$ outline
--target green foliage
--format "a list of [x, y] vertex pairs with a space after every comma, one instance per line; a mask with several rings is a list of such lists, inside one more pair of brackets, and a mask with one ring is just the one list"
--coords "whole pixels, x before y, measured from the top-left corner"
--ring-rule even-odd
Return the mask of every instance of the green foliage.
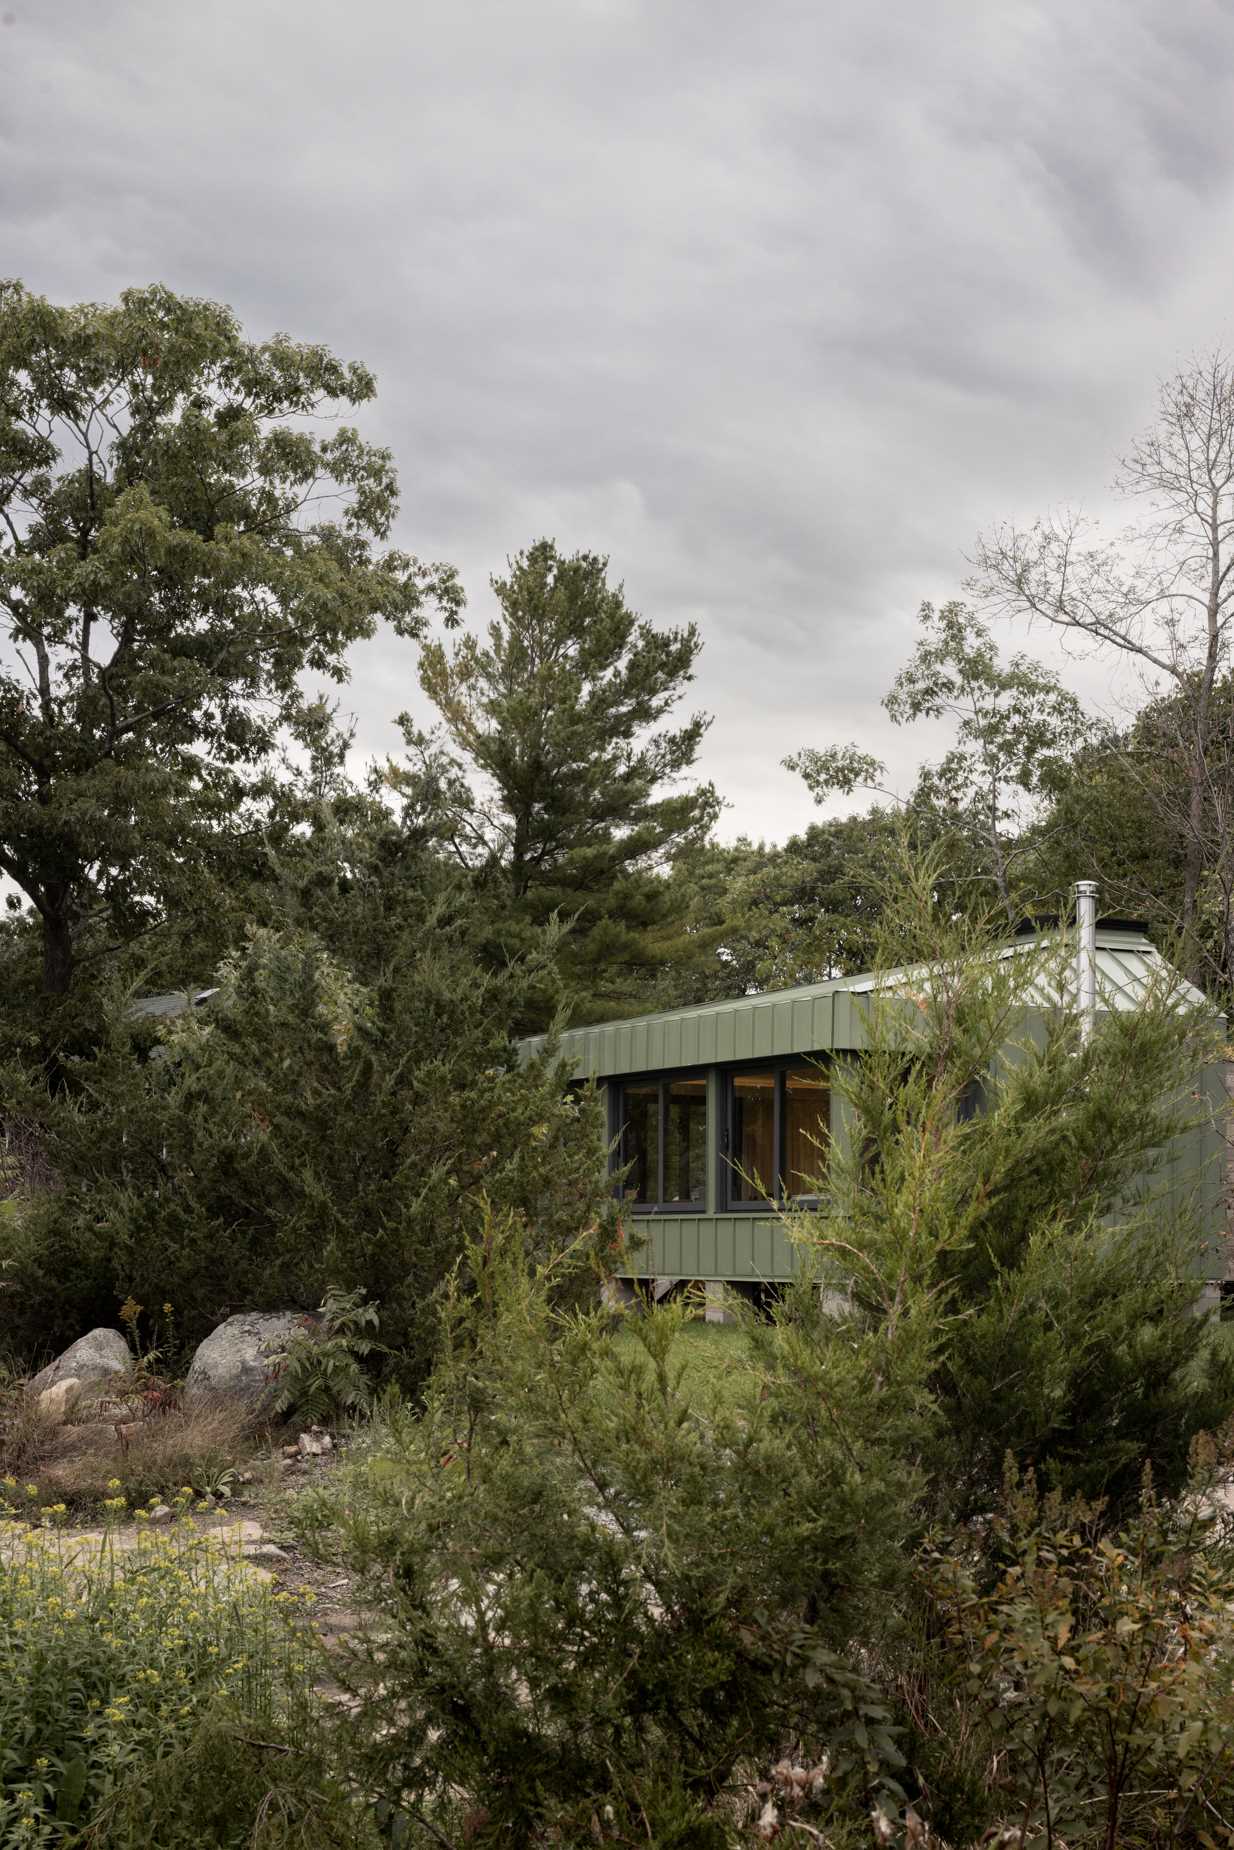
[[345, 649], [388, 618], [402, 634], [419, 635], [429, 598], [454, 616], [459, 600], [451, 573], [383, 547], [398, 507], [392, 458], [344, 424], [317, 435], [305, 420], [373, 398], [374, 381], [366, 369], [280, 335], [262, 344], [245, 341], [230, 310], [155, 287], [125, 291], [117, 305], [57, 307], [9, 282], [0, 287], [0, 619], [13, 652], [0, 677], [0, 864], [38, 916], [44, 994], [64, 996], [83, 953], [130, 942], [170, 914], [204, 917], [226, 898], [229, 872], [258, 826], [263, 768], [271, 762], [281, 728], [299, 712], [303, 671], [343, 678]]
[[312, 1324], [293, 1334], [283, 1355], [273, 1358], [279, 1389], [275, 1409], [282, 1413], [295, 1413], [302, 1421], [318, 1424], [366, 1410], [372, 1399], [372, 1385], [362, 1363], [382, 1349], [375, 1336], [380, 1320], [377, 1305], [366, 1302], [364, 1290], [347, 1292], [334, 1288], [327, 1292]]
[[121, 1001], [112, 1016], [110, 1036], [93, 1058], [76, 1063], [72, 1095], [47, 1101], [34, 1080], [25, 1087], [28, 1109], [43, 1112], [47, 1152], [59, 1183], [29, 1203], [7, 1295], [14, 1339], [43, 1347], [110, 1318], [129, 1293], [144, 1303], [174, 1302], [182, 1338], [196, 1342], [229, 1312], [244, 1308], [312, 1310], [332, 1286], [380, 1301], [389, 1365], [409, 1388], [418, 1385], [437, 1340], [440, 1288], [483, 1201], [524, 1214], [544, 1254], [591, 1226], [602, 1244], [609, 1216], [597, 1100], [568, 1087], [551, 1055], [520, 1067], [504, 1029], [525, 978], [517, 968], [485, 977], [441, 915], [414, 938], [406, 935], [377, 981], [363, 984], [305, 933], [261, 931], [221, 968], [215, 1001], [157, 1031], [150, 1058], [143, 1058]]
[[[988, 627], [966, 606], [953, 600], [938, 610], [926, 603], [919, 612], [923, 632], [913, 656], [897, 676], [883, 704], [894, 724], [948, 718], [955, 726], [955, 742], [937, 765], [924, 766], [908, 805], [910, 813], [937, 817], [964, 839], [977, 863], [971, 875], [993, 886], [1004, 913], [1015, 924], [1024, 874], [1016, 872], [1017, 839], [1042, 803], [1066, 781], [1070, 761], [1086, 744], [1094, 731], [1075, 696], [1063, 687], [1056, 675], [1021, 653], [1002, 663]], [[816, 800], [878, 786], [886, 767], [854, 745], [801, 751], [784, 762], [801, 773]]]
[[[492, 581], [502, 615], [489, 625], [486, 644], [467, 636], [450, 652], [437, 643], [424, 647], [420, 683], [442, 716], [444, 735], [424, 736], [403, 720], [412, 763], [390, 770], [412, 820], [431, 824], [464, 864], [474, 869], [496, 960], [526, 949], [534, 931], [556, 913], [569, 928], [559, 950], [560, 969], [573, 1019], [596, 1019], [628, 1010], [628, 984], [673, 957], [688, 956], [673, 888], [657, 871], [674, 848], [705, 835], [719, 808], [712, 788], [669, 789], [692, 766], [708, 722], [699, 715], [677, 728], [662, 725], [691, 678], [700, 643], [694, 626], [663, 632], [628, 609], [622, 589], [607, 583], [607, 560], [588, 553], [562, 558], [552, 541], [542, 540], [511, 561], [508, 577]], [[558, 997], [547, 987], [523, 1018], [527, 1032], [548, 1026]]]
[[[1097, 878], [1107, 910], [1145, 919], [1155, 938], [1223, 1008], [1228, 1002], [1234, 964], [1230, 923], [1234, 886], [1223, 862], [1234, 777], [1234, 678], [1224, 673], [1212, 689], [1205, 772], [1197, 803], [1187, 775], [1187, 728], [1193, 721], [1191, 689], [1149, 699], [1128, 726], [1110, 730], [1073, 757], [1039, 826], [1023, 842], [1025, 861], [1040, 891], [1062, 891], [1077, 878]], [[1189, 842], [1200, 847], [1204, 866], [1189, 866]]]
[[861, 814], [817, 822], [782, 845], [749, 842], [691, 845], [674, 858], [670, 876], [683, 911], [690, 954], [648, 974], [643, 993], [645, 1008], [674, 1007], [819, 981], [872, 968], [881, 952], [888, 869], [900, 863], [907, 824], [917, 854], [933, 853], [940, 900], [967, 912], [981, 910], [982, 860], [966, 829], [927, 806], [911, 806], [905, 815], [878, 804]]
[[1201, 1492], [1211, 1488], [1212, 1469], [1202, 1469], [1185, 1506], [1161, 1505], [1148, 1482], [1141, 1507], [1116, 1534], [1102, 1533], [1092, 1508], [1038, 1495], [1031, 1478], [1020, 1484], [1012, 1473], [988, 1538], [961, 1533], [930, 1548], [922, 1565], [942, 1661], [931, 1719], [920, 1742], [940, 1811], [965, 1794], [970, 1815], [938, 1816], [938, 1829], [993, 1837], [1012, 1830], [1020, 1841], [1076, 1845], [1229, 1843], [1234, 1792], [1234, 1678], [1228, 1646], [1234, 1559], [1212, 1516], [1201, 1516]]
[[[330, 1767], [322, 1713], [312, 1687], [320, 1652], [307, 1617], [252, 1578], [208, 1537], [180, 1531], [144, 1534], [130, 1551], [110, 1539], [84, 1546], [56, 1534], [10, 1530], [0, 1582], [0, 1845], [9, 1848], [93, 1843], [121, 1850], [157, 1843], [161, 1850], [186, 1850], [205, 1841], [223, 1846], [355, 1843], [361, 1830]], [[262, 1836], [261, 1815], [270, 1794], [273, 1828]], [[321, 1833], [306, 1836], [305, 1821]]]
[[867, 1051], [831, 1068], [846, 1128], [827, 1155], [826, 1212], [794, 1215], [791, 1227], [813, 1272], [842, 1301], [841, 1326], [855, 1334], [881, 1324], [920, 1319], [940, 1332], [929, 1380], [946, 1432], [933, 1459], [940, 1498], [962, 1513], [990, 1509], [1006, 1453], [1036, 1467], [1044, 1483], [1127, 1506], [1147, 1457], [1167, 1489], [1182, 1481], [1191, 1435], [1221, 1422], [1234, 1404], [1234, 1373], [1203, 1318], [1194, 1315], [1203, 1248], [1194, 1228], [1154, 1187], [1153, 1174], [1171, 1134], [1207, 1109], [1194, 1092], [1194, 1072], [1218, 1051], [1217, 1025], [1167, 985], [1137, 1008], [1103, 1013], [1088, 1046], [1080, 1046], [1073, 1012], [1048, 1002], [1067, 994], [1073, 949], [1054, 939], [1002, 951], [988, 928], [942, 913], [929, 860], [901, 867], [899, 900], [885, 909], [881, 968], [888, 973], [866, 1000]]
[[[1234, 374], [1228, 355], [1219, 350], [1197, 356], [1159, 384], [1158, 418], [1124, 453], [1116, 486], [1129, 500], [1130, 523], [1115, 537], [1106, 537], [1097, 522], [1069, 511], [1020, 528], [1004, 522], [978, 539], [973, 588], [989, 609], [1019, 618], [1046, 622], [1062, 632], [1065, 647], [1121, 660], [1145, 680], [1151, 696], [1128, 741], [1108, 733], [1103, 756], [1121, 758], [1111, 781], [1133, 799], [1131, 828], [1165, 847], [1160, 871], [1133, 848], [1126, 859], [1146, 867], [1148, 905], [1167, 888], [1187, 975], [1227, 997], [1234, 960], [1234, 833], [1231, 829], [1230, 624], [1234, 601], [1230, 546], [1234, 527]], [[1127, 863], [1115, 844], [1112, 871]]]
[[776, 1337], [753, 1330], [748, 1393], [710, 1395], [698, 1376], [687, 1384], [686, 1309], [664, 1307], [626, 1324], [617, 1343], [602, 1309], [555, 1314], [552, 1305], [572, 1258], [535, 1265], [516, 1222], [491, 1220], [467, 1258], [478, 1289], [453, 1293], [446, 1346], [419, 1418], [396, 1414], [335, 1488], [296, 1502], [311, 1543], [339, 1549], [382, 1614], [380, 1651], [351, 1672], [360, 1704], [351, 1761], [369, 1792], [457, 1842], [586, 1841], [724, 1844], [762, 1808], [756, 1784], [788, 1742], [801, 1741], [811, 1767], [831, 1754], [830, 1804], [863, 1806], [895, 1790], [900, 1758], [891, 1713], [851, 1640], [883, 1634], [888, 1592], [901, 1582], [922, 1483], [910, 1460], [921, 1439], [922, 1404], [912, 1387], [921, 1359], [884, 1329], [857, 1343], [836, 1343], [816, 1298], [802, 1301]]

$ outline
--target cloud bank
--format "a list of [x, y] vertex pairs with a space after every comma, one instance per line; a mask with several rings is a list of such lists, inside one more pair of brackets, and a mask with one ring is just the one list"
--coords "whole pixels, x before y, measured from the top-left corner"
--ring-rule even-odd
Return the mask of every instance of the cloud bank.
[[[1064, 503], [1102, 507], [1119, 450], [1151, 414], [1157, 376], [1229, 333], [1227, 252], [1234, 223], [1234, 18], [1208, 0], [1041, 0], [738, 3], [734, 0], [296, 0], [9, 0], [0, 29], [0, 269], [58, 299], [103, 299], [150, 279], [231, 303], [254, 336], [281, 328], [371, 364], [381, 392], [363, 427], [396, 451], [403, 487], [402, 544], [458, 563], [483, 622], [488, 574], [539, 534], [607, 553], [633, 604], [656, 622], [698, 621], [706, 642], [694, 702], [715, 715], [703, 763], [731, 803], [723, 830], [781, 838], [815, 812], [780, 757], [792, 747], [854, 737], [886, 755], [903, 786], [932, 740], [891, 730], [878, 702], [912, 645], [917, 604], [957, 594], [977, 529]], [[394, 749], [393, 713], [419, 702], [413, 649], [384, 637], [359, 653], [347, 695], [365, 753]], [[1108, 669], [1089, 663], [1066, 674], [1096, 701], [1112, 698]]]

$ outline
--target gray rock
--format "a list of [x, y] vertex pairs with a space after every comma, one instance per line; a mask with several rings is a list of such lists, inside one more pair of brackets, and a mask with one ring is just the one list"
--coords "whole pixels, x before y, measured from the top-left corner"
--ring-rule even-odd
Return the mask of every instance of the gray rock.
[[166, 1526], [172, 1522], [174, 1513], [170, 1507], [165, 1504], [159, 1504], [149, 1509], [148, 1520], [151, 1525]]
[[39, 1417], [51, 1424], [59, 1424], [65, 1421], [78, 1403], [82, 1390], [82, 1384], [77, 1377], [67, 1376], [39, 1393], [36, 1404]]
[[184, 1396], [186, 1404], [214, 1397], [236, 1397], [257, 1406], [274, 1399], [273, 1362], [285, 1350], [290, 1337], [303, 1327], [304, 1319], [294, 1312], [267, 1313], [243, 1312], [229, 1318], [204, 1340], [194, 1355], [186, 1378]]
[[84, 1393], [94, 1393], [112, 1385], [132, 1368], [133, 1358], [124, 1337], [115, 1329], [100, 1327], [88, 1332], [32, 1378], [27, 1387], [30, 1394], [38, 1394], [68, 1378], [78, 1379]]

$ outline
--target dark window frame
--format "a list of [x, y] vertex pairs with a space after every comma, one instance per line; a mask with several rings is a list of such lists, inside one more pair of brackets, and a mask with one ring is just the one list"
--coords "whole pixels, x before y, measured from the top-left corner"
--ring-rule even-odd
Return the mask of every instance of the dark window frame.
[[[616, 1192], [624, 1210], [637, 1216], [668, 1215], [704, 1215], [708, 1210], [706, 1195], [706, 1151], [710, 1133], [712, 1098], [709, 1067], [697, 1067], [623, 1075], [608, 1080], [610, 1107], [609, 1127], [612, 1156], [610, 1167], [619, 1173], [628, 1161], [623, 1147], [626, 1121], [624, 1097], [627, 1088], [657, 1086], [659, 1091], [658, 1124], [657, 1183], [661, 1198], [654, 1201], [635, 1200], [624, 1195], [620, 1178], [616, 1184]], [[704, 1155], [703, 1178], [704, 1198], [699, 1202], [663, 1199], [665, 1181], [668, 1101], [671, 1085], [681, 1080], [700, 1081], [703, 1085], [704, 1113]]]
[[[806, 1067], [821, 1071], [827, 1079], [828, 1133], [830, 1129], [832, 1087], [829, 1056], [821, 1050], [814, 1054], [781, 1055], [726, 1063], [720, 1070], [720, 1103], [716, 1186], [719, 1212], [734, 1215], [765, 1215], [789, 1206], [807, 1210], [819, 1207], [823, 1199], [818, 1193], [788, 1196], [783, 1187], [785, 1158], [784, 1075], [790, 1070]], [[779, 1172], [774, 1180], [775, 1193], [750, 1202], [734, 1199], [734, 1168], [733, 1163], [735, 1080], [745, 1073], [772, 1072], [776, 1076], [773, 1105], [773, 1138]]]

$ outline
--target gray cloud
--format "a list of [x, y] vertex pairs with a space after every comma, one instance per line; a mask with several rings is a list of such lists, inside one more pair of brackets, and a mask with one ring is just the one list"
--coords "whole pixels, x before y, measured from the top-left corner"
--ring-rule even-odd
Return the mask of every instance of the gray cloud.
[[[382, 389], [366, 428], [395, 448], [405, 492], [401, 539], [423, 555], [456, 560], [484, 618], [487, 574], [539, 533], [608, 552], [634, 603], [656, 621], [697, 620], [706, 640], [696, 699], [715, 714], [704, 765], [733, 803], [726, 826], [781, 837], [813, 812], [779, 758], [793, 746], [854, 736], [887, 753], [902, 784], [928, 741], [889, 729], [877, 703], [910, 646], [917, 602], [955, 594], [977, 528], [1064, 502], [1103, 503], [1117, 451], [1150, 412], [1157, 374], [1228, 332], [1226, 249], [1234, 215], [1230, 120], [1234, 22], [1216, 2], [927, 0], [874, 8], [865, 0], [675, 0], [295, 0], [213, 0], [189, 9], [153, 0], [11, 0], [0, 36], [0, 267], [57, 298], [101, 297], [150, 278], [231, 302], [254, 334], [284, 328], [370, 362]], [[367, 751], [392, 748], [391, 714], [416, 700], [412, 652], [384, 638], [358, 654], [350, 695]], [[1067, 665], [1068, 677], [1096, 699], [1112, 698], [1105, 668]]]

